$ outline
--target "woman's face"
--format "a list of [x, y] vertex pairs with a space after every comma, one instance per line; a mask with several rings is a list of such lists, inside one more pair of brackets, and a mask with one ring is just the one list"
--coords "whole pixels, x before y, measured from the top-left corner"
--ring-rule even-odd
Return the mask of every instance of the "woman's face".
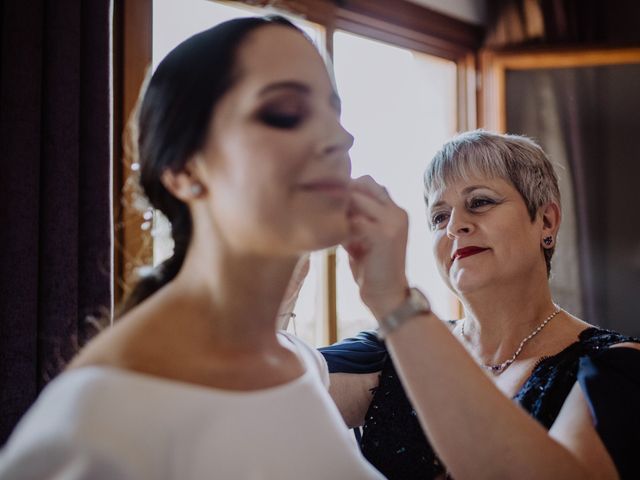
[[541, 274], [546, 278], [546, 269], [540, 243], [543, 233], [543, 223], [540, 215], [532, 222], [522, 197], [511, 183], [501, 178], [488, 178], [477, 176], [448, 185], [428, 198], [428, 218], [434, 233], [434, 253], [441, 276], [454, 292], [464, 295], [486, 288], [493, 289], [531, 279], [532, 275]]
[[340, 104], [322, 59], [311, 43], [295, 30], [280, 26], [264, 26], [250, 34], [239, 49], [236, 64], [239, 75], [234, 85], [219, 102], [214, 110], [207, 141], [198, 165], [200, 177], [207, 191], [208, 218], [229, 243], [239, 248], [261, 254], [289, 254], [318, 249], [339, 243], [348, 234], [347, 211], [351, 165], [348, 153], [354, 138], [339, 124]]

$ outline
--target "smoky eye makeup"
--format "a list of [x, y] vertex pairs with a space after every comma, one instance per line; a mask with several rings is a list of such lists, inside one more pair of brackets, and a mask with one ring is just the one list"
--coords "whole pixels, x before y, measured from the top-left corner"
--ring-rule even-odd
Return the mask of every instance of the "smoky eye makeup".
[[279, 129], [294, 129], [301, 125], [308, 115], [309, 109], [305, 102], [300, 99], [287, 98], [289, 99], [277, 100], [265, 103], [258, 109], [256, 117], [261, 123], [269, 127]]

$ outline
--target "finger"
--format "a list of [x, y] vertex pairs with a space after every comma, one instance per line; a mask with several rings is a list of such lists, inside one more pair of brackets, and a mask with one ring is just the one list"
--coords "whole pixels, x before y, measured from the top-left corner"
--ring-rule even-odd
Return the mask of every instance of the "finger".
[[370, 248], [367, 241], [364, 239], [357, 238], [359, 239], [353, 239], [343, 243], [341, 245], [349, 255], [349, 259], [351, 267], [353, 268], [352, 260], [358, 260], [367, 254]]
[[359, 215], [363, 215], [374, 221], [379, 221], [384, 215], [384, 209], [380, 201], [373, 198], [369, 195], [358, 191], [351, 191], [351, 202], [349, 212], [349, 216]]
[[382, 203], [386, 203], [391, 200], [386, 188], [378, 183], [369, 175], [365, 175], [352, 180], [351, 185], [352, 189], [368, 195]]
[[389, 201], [389, 196], [386, 188], [379, 184], [369, 175], [366, 175], [361, 177], [354, 179], [351, 186], [353, 190], [366, 194], [382, 203]]
[[367, 252], [371, 249], [372, 239], [375, 233], [379, 228], [377, 224], [366, 217], [360, 215], [350, 219], [350, 233], [347, 239], [340, 244], [347, 252], [351, 258], [359, 259], [365, 256]]
[[349, 217], [350, 237], [367, 236], [379, 229], [379, 224], [375, 221], [364, 215], [356, 214]]

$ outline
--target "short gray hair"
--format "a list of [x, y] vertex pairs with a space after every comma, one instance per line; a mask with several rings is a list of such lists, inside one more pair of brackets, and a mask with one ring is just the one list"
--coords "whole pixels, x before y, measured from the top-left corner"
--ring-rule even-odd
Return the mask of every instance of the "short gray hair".
[[[459, 134], [446, 143], [435, 155], [424, 173], [424, 195], [427, 206], [429, 196], [449, 183], [468, 178], [473, 175], [479, 175], [491, 178], [501, 178], [510, 182], [522, 196], [532, 221], [534, 221], [540, 207], [551, 202], [561, 205], [560, 191], [558, 185], [558, 178], [553, 166], [547, 155], [537, 143], [525, 136], [493, 133], [481, 130], [476, 130]], [[544, 249], [545, 260], [549, 274], [554, 248]]]

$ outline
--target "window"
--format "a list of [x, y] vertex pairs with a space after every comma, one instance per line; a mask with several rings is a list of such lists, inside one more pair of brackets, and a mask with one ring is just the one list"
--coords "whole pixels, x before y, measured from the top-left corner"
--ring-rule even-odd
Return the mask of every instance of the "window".
[[[410, 225], [407, 261], [407, 270], [410, 283], [418, 286], [428, 293], [435, 312], [443, 318], [458, 318], [458, 309], [456, 300], [439, 278], [431, 252], [431, 241], [426, 219], [421, 182], [423, 171], [435, 152], [457, 130], [456, 107], [456, 62], [390, 45], [346, 32], [338, 31], [334, 35], [334, 66], [338, 88], [343, 101], [343, 124], [356, 138], [351, 154], [354, 177], [369, 174], [386, 187], [394, 200], [409, 213]], [[344, 338], [367, 328], [375, 328], [375, 321], [359, 298], [357, 288], [352, 279], [346, 252], [340, 248], [337, 253], [337, 292], [338, 338]]]
[[[422, 195], [421, 174], [439, 146], [456, 131], [475, 127], [475, 94], [473, 53], [481, 37], [476, 28], [406, 2], [392, 6], [382, 0], [354, 2], [340, 6], [303, 0], [217, 2], [208, 0], [141, 0], [134, 5], [129, 2], [121, 4], [123, 19], [124, 76], [134, 68], [141, 72], [140, 59], [126, 54], [136, 37], [148, 38], [149, 49], [136, 57], [147, 56], [153, 67], [177, 44], [194, 33], [231, 18], [271, 13], [274, 5], [294, 13], [288, 17], [308, 34], [321, 50], [326, 50], [332, 59], [339, 92], [343, 100], [343, 123], [356, 137], [352, 158], [354, 176], [370, 174], [388, 188], [394, 200], [409, 212], [410, 226], [407, 269], [410, 282], [428, 291], [435, 311], [444, 318], [458, 318], [460, 305], [439, 279], [432, 257]], [[339, 249], [312, 254], [310, 273], [302, 289], [296, 309], [297, 318], [289, 328], [311, 344], [323, 345], [375, 326], [375, 321], [361, 302], [349, 269], [346, 253]], [[134, 223], [125, 239], [136, 235], [153, 239], [152, 257], [155, 265], [171, 254], [172, 246], [167, 222], [157, 215], [142, 229]], [[132, 83], [125, 80], [122, 113], [130, 111]], [[121, 275], [127, 283], [126, 267]]]

